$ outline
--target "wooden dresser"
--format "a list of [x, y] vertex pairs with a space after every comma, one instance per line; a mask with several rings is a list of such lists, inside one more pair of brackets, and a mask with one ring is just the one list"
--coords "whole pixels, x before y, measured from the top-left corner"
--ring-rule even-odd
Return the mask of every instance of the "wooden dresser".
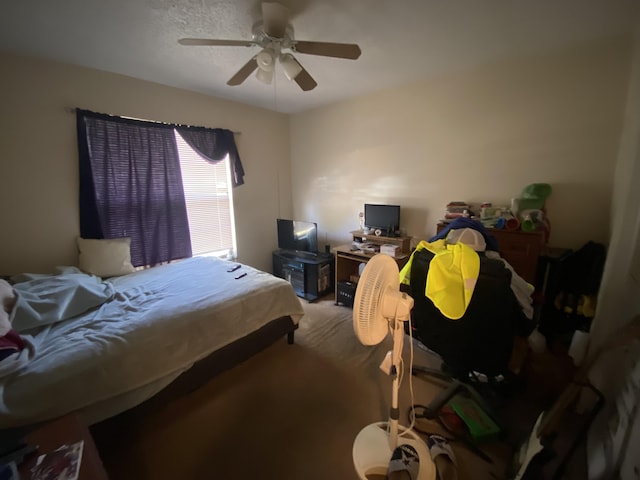
[[[539, 258], [544, 252], [546, 245], [545, 233], [541, 230], [533, 232], [526, 232], [519, 230], [486, 229], [497, 240], [499, 247], [499, 253], [514, 269], [520, 276], [528, 282], [535, 285], [538, 262]], [[437, 233], [447, 226], [443, 224], [437, 224]]]

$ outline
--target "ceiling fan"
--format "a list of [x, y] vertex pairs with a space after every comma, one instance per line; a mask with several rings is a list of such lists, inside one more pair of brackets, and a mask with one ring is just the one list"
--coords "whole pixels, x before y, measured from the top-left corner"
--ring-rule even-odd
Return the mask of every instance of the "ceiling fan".
[[181, 45], [192, 46], [232, 46], [261, 47], [261, 51], [256, 54], [229, 79], [227, 84], [231, 86], [238, 86], [250, 76], [256, 70], [256, 77], [261, 81], [268, 84], [272, 82], [276, 61], [278, 60], [287, 78], [296, 82], [303, 91], [309, 91], [316, 87], [317, 83], [307, 71], [292, 54], [297, 53], [356, 60], [362, 52], [357, 44], [306, 41], [294, 40], [293, 28], [289, 20], [289, 10], [281, 4], [273, 2], [262, 2], [262, 22], [257, 23], [253, 28], [251, 40], [232, 40], [185, 38], [177, 40]]

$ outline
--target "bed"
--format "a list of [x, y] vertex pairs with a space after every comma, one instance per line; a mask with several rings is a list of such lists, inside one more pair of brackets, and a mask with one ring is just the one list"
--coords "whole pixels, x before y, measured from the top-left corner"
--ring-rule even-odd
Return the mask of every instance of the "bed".
[[195, 257], [104, 280], [71, 267], [64, 268], [56, 275], [25, 276], [12, 286], [19, 300], [14, 308], [14, 319], [22, 318], [15, 326], [27, 347], [0, 361], [0, 428], [17, 427], [39, 423], [72, 412], [77, 413], [90, 425], [145, 402], [168, 387], [194, 388], [215, 374], [239, 362], [285, 335], [293, 343], [293, 333], [304, 313], [301, 303], [288, 282], [245, 265], [234, 272], [227, 272], [232, 263], [210, 257]]

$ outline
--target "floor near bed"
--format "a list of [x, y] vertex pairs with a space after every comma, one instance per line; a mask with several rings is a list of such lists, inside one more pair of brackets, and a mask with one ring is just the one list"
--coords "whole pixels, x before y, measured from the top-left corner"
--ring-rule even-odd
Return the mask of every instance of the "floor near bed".
[[[331, 298], [315, 303], [304, 305], [306, 313], [297, 332], [294, 345], [287, 345], [284, 338], [238, 366], [221, 374], [196, 391], [172, 402], [147, 408], [138, 408], [92, 427], [92, 432], [110, 477], [116, 480], [211, 479], [285, 479], [297, 480], [356, 479], [352, 456], [353, 439], [365, 425], [387, 419], [392, 381], [377, 368], [391, 345], [390, 337], [374, 348], [361, 345], [354, 335], [350, 309], [333, 305]], [[461, 446], [454, 446], [458, 460], [458, 479], [504, 478], [513, 448], [504, 442], [493, 442], [482, 446], [494, 463], [482, 460]], [[414, 403], [427, 403], [440, 390], [434, 383], [414, 378]], [[401, 386], [400, 405], [403, 424], [410, 403], [408, 374]], [[537, 412], [523, 408], [517, 418], [522, 432], [532, 425]], [[415, 364], [437, 366], [437, 359], [423, 350], [415, 349]], [[405, 360], [409, 360], [409, 348], [405, 341]]]

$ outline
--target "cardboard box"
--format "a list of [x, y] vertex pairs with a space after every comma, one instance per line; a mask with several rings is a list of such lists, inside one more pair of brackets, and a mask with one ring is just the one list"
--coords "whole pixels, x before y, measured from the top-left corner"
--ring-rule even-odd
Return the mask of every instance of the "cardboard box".
[[392, 256], [392, 257], [396, 257], [399, 252], [399, 247], [398, 245], [390, 244], [384, 244], [380, 246], [380, 253], [386, 254]]

